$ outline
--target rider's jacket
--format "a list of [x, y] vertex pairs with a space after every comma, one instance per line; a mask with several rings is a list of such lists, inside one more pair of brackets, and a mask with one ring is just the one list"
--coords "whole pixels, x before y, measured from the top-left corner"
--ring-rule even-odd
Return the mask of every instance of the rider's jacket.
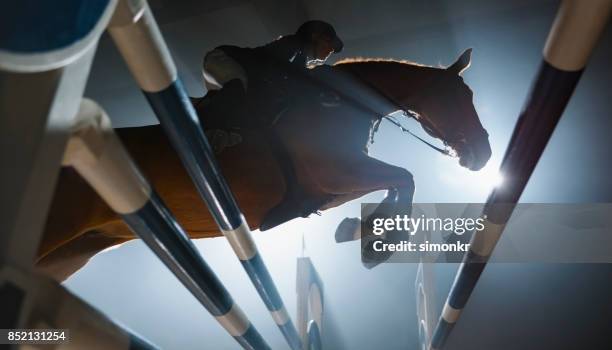
[[262, 123], [271, 124], [287, 109], [293, 99], [291, 85], [297, 81], [303, 74], [308, 74], [307, 61], [304, 44], [294, 35], [289, 35], [280, 38], [266, 45], [253, 48], [245, 48], [227, 45], [215, 48], [224, 52], [238, 63], [244, 70], [248, 79], [247, 102], [251, 108], [260, 111], [259, 117], [263, 118]]
[[308, 57], [307, 57], [305, 45], [299, 37], [295, 35], [288, 35], [279, 38], [266, 45], [253, 49], [259, 51], [266, 55], [273, 57], [277, 60], [288, 63], [291, 63], [294, 68], [306, 68], [308, 63]]
[[292, 73], [304, 74], [307, 68], [307, 62], [306, 45], [300, 38], [295, 35], [287, 35], [275, 40], [268, 44], [253, 48], [245, 48], [229, 45], [218, 46], [215, 50], [221, 50], [238, 62], [242, 66], [249, 76], [249, 81], [265, 81], [271, 83], [282, 84], [288, 77]]

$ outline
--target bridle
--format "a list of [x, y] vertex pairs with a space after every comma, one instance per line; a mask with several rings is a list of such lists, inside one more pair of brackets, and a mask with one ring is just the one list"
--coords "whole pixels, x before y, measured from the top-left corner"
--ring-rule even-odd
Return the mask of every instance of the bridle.
[[[451, 157], [457, 157], [456, 153], [453, 149], [449, 148], [442, 148], [434, 145], [406, 128], [398, 121], [394, 117], [390, 116], [385, 116], [382, 118], [387, 120], [397, 127], [403, 132], [407, 133], [431, 148], [436, 151], [443, 155]], [[403, 115], [414, 119], [418, 122], [422, 124], [425, 128], [429, 130], [428, 133], [433, 134], [438, 134], [435, 129], [431, 129], [423, 122], [426, 120], [419, 120], [419, 116], [415, 112], [402, 110]]]
[[[444, 134], [439, 130], [437, 126], [427, 119], [421, 118], [419, 114], [413, 111], [404, 109], [401, 104], [390, 97], [382, 93], [371, 83], [356, 75], [351, 75], [356, 79], [374, 93], [385, 100], [398, 110], [402, 111], [404, 115], [413, 118], [422, 125], [426, 132], [433, 137], [438, 138], [444, 143], [447, 148], [442, 148], [434, 145], [406, 128], [398, 121], [393, 117], [387, 115], [380, 117], [379, 121], [383, 119], [388, 120], [402, 131], [409, 134], [441, 154], [450, 157], [457, 157], [456, 153], [452, 148], [448, 147], [448, 142], [445, 141]], [[325, 86], [331, 90], [343, 99], [348, 101], [355, 106], [375, 115], [380, 115], [380, 112], [375, 110], [371, 107], [363, 102], [355, 99], [330, 85], [329, 83], [316, 79], [311, 76], [307, 77], [312, 81], [316, 80], [320, 84]], [[432, 79], [426, 85], [423, 90], [432, 89], [438, 86], [438, 79]], [[373, 132], [375, 133], [379, 127], [376, 123]], [[373, 133], [370, 141], [372, 141]]]
[[[396, 108], [402, 112], [404, 116], [411, 118], [420, 123], [427, 133], [433, 137], [440, 139], [445, 144], [446, 148], [442, 148], [434, 145], [430, 142], [424, 139], [402, 125], [398, 120], [391, 116], [387, 115], [381, 118], [387, 120], [397, 127], [403, 132], [407, 133], [439, 153], [443, 155], [455, 158], [457, 155], [456, 151], [449, 147], [447, 141], [445, 141], [444, 134], [429, 119], [421, 118], [419, 114], [411, 110], [405, 110], [399, 102], [386, 95], [381, 93], [378, 89], [369, 82], [357, 76], [355, 77], [378, 95], [386, 100]], [[438, 84], [438, 79], [432, 79], [432, 81], [428, 82], [422, 90], [434, 89]], [[378, 124], [375, 128], [374, 133], [378, 128]]]

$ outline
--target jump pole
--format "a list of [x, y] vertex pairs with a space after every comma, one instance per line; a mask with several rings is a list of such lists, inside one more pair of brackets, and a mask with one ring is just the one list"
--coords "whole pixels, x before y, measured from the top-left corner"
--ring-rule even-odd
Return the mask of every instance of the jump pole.
[[109, 119], [105, 112], [95, 102], [84, 99], [80, 107], [76, 122], [69, 139], [63, 164], [74, 167], [102, 198], [128, 225], [163, 262], [196, 298], [237, 341], [246, 349], [271, 349], [247, 318], [209, 266], [203, 259], [183, 229], [147, 181], [141, 174], [114, 132]]
[[[58, 337], [55, 344], [46, 347], [82, 349], [91, 348], [93, 341], [99, 348], [116, 349], [153, 350], [157, 348], [133, 332], [118, 324], [50, 278], [35, 271], [34, 264], [70, 128], [77, 113], [97, 44], [115, 9], [116, 1], [66, 2], [45, 2], [24, 0], [19, 2], [3, 3], [0, 19], [4, 31], [0, 37], [0, 164], [5, 165], [0, 176], [0, 329], [10, 330], [27, 329], [36, 330], [52, 328]], [[27, 346], [4, 338], [0, 348], [17, 349], [50, 342], [43, 340]]]
[[322, 339], [324, 308], [324, 290], [322, 281], [310, 257], [304, 255], [305, 249], [304, 240], [302, 240], [302, 256], [297, 259], [296, 287], [297, 301], [297, 324], [302, 342], [303, 348], [309, 350], [321, 350], [323, 346]]
[[177, 70], [149, 7], [145, 0], [135, 1], [120, 0], [117, 6], [117, 10], [108, 28], [109, 32], [132, 73], [156, 114], [169, 139], [220, 229], [228, 240], [274, 320], [292, 349], [301, 349], [300, 337], [290, 318], [276, 287], [252, 238], [251, 232], [216, 162], [214, 155], [201, 127], [198, 117], [182, 84], [177, 75]]
[[484, 230], [475, 232], [470, 241], [470, 249], [466, 254], [460, 266], [434, 331], [430, 349], [442, 349], [476, 285], [506, 224], [550, 138], [575, 88], [586, 65], [589, 57], [605, 27], [612, 10], [612, 0], [592, 0], [588, 1], [564, 0], [561, 4], [545, 45], [543, 52], [543, 60], [514, 130], [500, 168], [505, 180], [504, 186], [493, 189], [487, 200], [483, 213], [486, 218]]

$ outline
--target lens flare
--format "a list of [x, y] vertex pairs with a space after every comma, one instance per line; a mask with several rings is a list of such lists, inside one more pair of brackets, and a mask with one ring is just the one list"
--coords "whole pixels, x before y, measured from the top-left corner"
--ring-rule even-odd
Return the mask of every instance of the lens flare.
[[489, 190], [502, 186], [504, 181], [502, 174], [498, 171], [496, 167], [491, 166], [487, 166], [481, 170], [477, 172], [473, 172], [474, 177], [472, 181], [478, 185], [478, 187]]
[[500, 187], [502, 186], [504, 182], [504, 178], [502, 174], [500, 172], [496, 171], [495, 173], [491, 175], [491, 181], [492, 187], [496, 187], [494, 188]]
[[445, 171], [440, 172], [440, 177], [443, 182], [455, 188], [465, 194], [469, 193], [476, 194], [484, 198], [492, 189], [503, 186], [504, 180], [503, 176], [499, 171], [498, 165], [495, 160], [491, 160], [485, 167], [478, 171], [473, 171], [459, 166], [455, 163], [442, 160], [445, 164]]

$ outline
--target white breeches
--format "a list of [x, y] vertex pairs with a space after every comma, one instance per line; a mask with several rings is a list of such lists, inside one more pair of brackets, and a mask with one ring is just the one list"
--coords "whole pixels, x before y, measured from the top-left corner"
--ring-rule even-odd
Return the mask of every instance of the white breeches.
[[240, 79], [246, 91], [248, 84], [248, 79], [243, 67], [236, 61], [220, 49], [214, 49], [206, 54], [205, 58], [204, 58], [203, 71], [205, 86], [207, 90], [219, 90], [226, 82], [236, 79]]

